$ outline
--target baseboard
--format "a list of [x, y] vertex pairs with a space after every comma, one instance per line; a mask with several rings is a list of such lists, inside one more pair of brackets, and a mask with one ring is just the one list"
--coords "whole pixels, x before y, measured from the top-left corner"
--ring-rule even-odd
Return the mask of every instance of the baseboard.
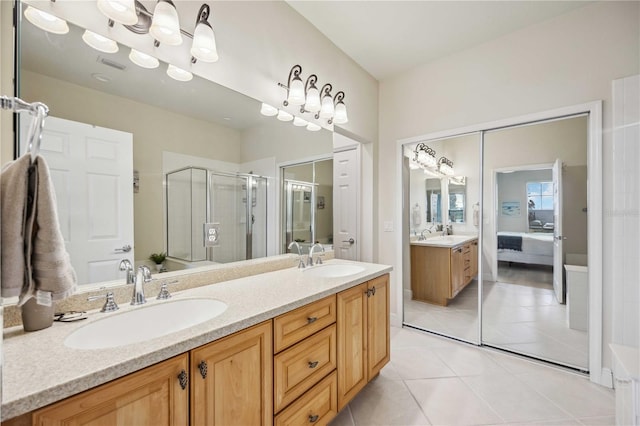
[[410, 289], [404, 289], [404, 295], [405, 299], [408, 298], [408, 299], [412, 299], [412, 290]]
[[599, 384], [608, 388], [613, 388], [613, 373], [611, 369], [607, 368], [602, 368], [601, 372], [601, 376], [598, 384]]
[[394, 327], [402, 327], [402, 316], [394, 313], [391, 313], [390, 316], [390, 325]]

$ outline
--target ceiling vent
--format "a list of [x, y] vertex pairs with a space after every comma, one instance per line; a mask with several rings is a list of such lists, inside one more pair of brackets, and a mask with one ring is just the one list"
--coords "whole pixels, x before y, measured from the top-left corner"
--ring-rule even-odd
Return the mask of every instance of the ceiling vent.
[[114, 68], [118, 70], [123, 71], [127, 68], [126, 66], [120, 63], [104, 57], [98, 56], [98, 57], [97, 61], [107, 66]]

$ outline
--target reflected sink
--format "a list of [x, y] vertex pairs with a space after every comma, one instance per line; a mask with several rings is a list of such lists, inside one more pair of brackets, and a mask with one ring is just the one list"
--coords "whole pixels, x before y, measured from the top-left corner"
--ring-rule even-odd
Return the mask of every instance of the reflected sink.
[[363, 266], [350, 264], [328, 264], [326, 265], [318, 265], [304, 270], [304, 274], [314, 277], [323, 278], [330, 278], [343, 277], [356, 274], [364, 271], [365, 269]]
[[455, 243], [467, 240], [471, 238], [470, 236], [462, 235], [448, 235], [446, 236], [441, 236], [429, 238], [427, 241], [437, 242], [442, 243]]
[[224, 312], [227, 308], [227, 304], [216, 299], [194, 298], [160, 302], [121, 313], [109, 314], [96, 314], [106, 316], [76, 330], [67, 337], [64, 342], [65, 346], [77, 349], [99, 349], [116, 347], [144, 341], [159, 337], [188, 328], [216, 317]]

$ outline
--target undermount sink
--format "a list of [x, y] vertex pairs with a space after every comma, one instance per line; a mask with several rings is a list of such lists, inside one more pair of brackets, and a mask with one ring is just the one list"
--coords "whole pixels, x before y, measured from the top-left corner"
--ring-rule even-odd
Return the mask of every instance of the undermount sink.
[[219, 300], [202, 298], [194, 298], [160, 302], [121, 313], [109, 314], [98, 314], [106, 316], [76, 330], [67, 337], [64, 342], [65, 346], [77, 349], [99, 349], [116, 347], [144, 341], [159, 337], [188, 328], [216, 317], [224, 312], [227, 308], [227, 304]]
[[304, 273], [309, 276], [321, 278], [330, 278], [343, 277], [356, 274], [364, 271], [365, 269], [363, 266], [350, 264], [327, 264], [325, 265], [317, 265], [305, 270]]

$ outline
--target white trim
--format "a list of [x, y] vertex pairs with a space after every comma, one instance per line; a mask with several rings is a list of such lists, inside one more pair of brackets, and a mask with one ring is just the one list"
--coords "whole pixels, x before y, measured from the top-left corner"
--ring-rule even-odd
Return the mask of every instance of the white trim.
[[[395, 196], [396, 214], [400, 221], [404, 220], [403, 201], [403, 181], [402, 177], [403, 159], [403, 145], [408, 144], [450, 137], [458, 135], [491, 130], [522, 124], [585, 113], [589, 113], [588, 150], [587, 160], [588, 170], [588, 210], [589, 214], [588, 229], [589, 301], [589, 368], [591, 381], [606, 386], [610, 386], [610, 381], [602, 364], [603, 343], [602, 270], [602, 228], [603, 224], [602, 187], [602, 100], [596, 101], [483, 123], [397, 140], [396, 145], [396, 187]], [[402, 278], [403, 254], [404, 244], [408, 244], [408, 236], [399, 231], [396, 235], [396, 259], [394, 267], [394, 275]], [[403, 317], [403, 287], [400, 280], [396, 279], [396, 305], [397, 317]]]

